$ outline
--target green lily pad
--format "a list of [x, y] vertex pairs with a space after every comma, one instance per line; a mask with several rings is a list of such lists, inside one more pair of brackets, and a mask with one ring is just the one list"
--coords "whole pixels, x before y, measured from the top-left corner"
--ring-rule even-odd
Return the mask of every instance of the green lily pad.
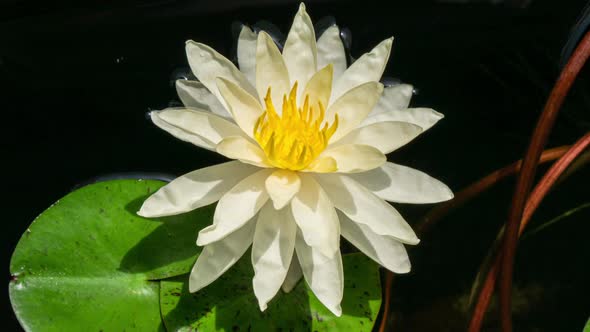
[[583, 330], [583, 332], [590, 332], [590, 319], [589, 319], [586, 324]]
[[75, 331], [79, 330], [98, 331], [157, 331], [164, 330], [160, 314], [159, 301], [159, 282], [153, 280], [175, 276], [189, 271], [199, 250], [195, 243], [198, 230], [211, 223], [213, 209], [209, 207], [182, 215], [154, 220], [142, 218], [135, 214], [145, 198], [163, 185], [161, 181], [117, 180], [93, 184], [77, 190], [67, 195], [41, 214], [31, 225], [19, 242], [12, 257], [10, 270], [13, 277], [9, 287], [11, 302], [18, 319], [27, 331]]
[[378, 265], [362, 254], [349, 254], [343, 256], [345, 282], [342, 306], [344, 315], [336, 317], [321, 304], [304, 282], [300, 282], [292, 292], [286, 294], [281, 291], [269, 304], [268, 310], [261, 313], [252, 288], [253, 271], [248, 252], [238, 263], [212, 284], [194, 294], [188, 293], [188, 275], [161, 281], [161, 312], [166, 328], [170, 331], [276, 331], [282, 329], [288, 331], [371, 331], [377, 316], [381, 303], [381, 292]]

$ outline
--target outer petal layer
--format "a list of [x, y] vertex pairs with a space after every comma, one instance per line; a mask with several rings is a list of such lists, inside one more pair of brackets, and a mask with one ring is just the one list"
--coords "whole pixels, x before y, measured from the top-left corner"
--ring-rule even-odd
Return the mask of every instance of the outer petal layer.
[[288, 94], [291, 86], [289, 78], [289, 73], [282, 56], [278, 48], [270, 36], [266, 32], [261, 31], [258, 36], [258, 40], [256, 54], [256, 85], [260, 98], [261, 103], [264, 105], [263, 99], [266, 95], [268, 89], [271, 88], [271, 96], [274, 105], [280, 112], [282, 103], [283, 96]]
[[410, 226], [396, 210], [390, 205], [376, 196], [360, 184], [349, 177], [337, 174], [321, 174], [316, 177], [329, 196], [335, 207], [341, 211], [352, 220], [357, 223], [366, 225], [370, 230], [379, 235], [391, 236], [404, 243], [411, 244], [416, 244], [420, 241]]
[[248, 248], [251, 245], [256, 222], [251, 220], [242, 227], [222, 240], [205, 246], [198, 257], [189, 277], [189, 292], [196, 292], [210, 284], [235, 264]]
[[444, 117], [443, 114], [437, 112], [432, 109], [426, 108], [409, 108], [411, 109], [399, 110], [392, 110], [367, 117], [361, 124], [364, 126], [374, 123], [392, 121], [408, 122], [422, 127], [423, 131], [426, 131]]
[[200, 230], [196, 245], [203, 246], [221, 240], [242, 226], [249, 220], [256, 215], [260, 209], [268, 200], [268, 195], [264, 187], [264, 181], [270, 173], [270, 170], [261, 170], [249, 176], [237, 184], [220, 199], [216, 207], [212, 225]]
[[252, 263], [255, 273], [253, 280], [253, 284], [254, 292], [258, 300], [261, 311], [264, 311], [267, 307], [267, 303], [276, 295], [284, 281], [291, 264], [294, 252], [295, 240], [297, 228], [289, 209], [276, 210], [268, 203], [261, 211], [259, 215], [254, 236], [254, 240], [252, 248]]
[[286, 40], [283, 51], [283, 55], [289, 74], [292, 85], [296, 80], [298, 83], [298, 91], [297, 96], [301, 94], [307, 82], [317, 70], [317, 48], [314, 28], [310, 18], [305, 9], [305, 5], [301, 2], [298, 13], [295, 16], [294, 20]]
[[[364, 172], [378, 167], [382, 165], [386, 162], [386, 158], [384, 154], [376, 148], [368, 145], [347, 144], [327, 148], [321, 155], [319, 160], [323, 160], [327, 158], [332, 158], [336, 163], [337, 172], [344, 173]], [[317, 173], [329, 173], [319, 171]]]
[[320, 251], [326, 256], [331, 257], [337, 254], [339, 249], [340, 227], [336, 212], [327, 194], [311, 176], [306, 174], [300, 174], [301, 182], [301, 188], [292, 200], [291, 205], [293, 216], [299, 228], [306, 243]]
[[408, 108], [411, 98], [413, 94], [413, 86], [408, 84], [400, 84], [385, 88], [381, 97], [370, 114], [369, 116], [375, 115], [393, 110], [404, 110]]
[[379, 235], [373, 232], [368, 226], [352, 221], [344, 214], [340, 212], [338, 213], [341, 224], [342, 236], [366, 255], [389, 270], [396, 273], [406, 273], [410, 271], [411, 267], [410, 261], [406, 250], [403, 244], [392, 237]]
[[364, 173], [351, 174], [350, 177], [363, 184], [369, 190], [382, 199], [393, 202], [419, 204], [435, 203], [449, 200], [453, 198], [453, 193], [445, 184], [423, 172], [404, 166], [388, 162], [380, 167]]
[[[191, 134], [188, 137], [198, 136], [206, 142], [209, 142], [215, 146], [224, 138], [234, 136], [245, 136], [242, 130], [235, 124], [226, 119], [207, 111], [193, 109], [177, 108], [171, 108], [160, 111], [154, 111], [150, 113], [152, 119], [157, 118], [161, 121], [154, 121], [155, 124], [160, 126], [163, 122], [180, 130], [183, 135], [179, 135], [177, 131], [168, 131], [173, 135], [183, 140], [187, 138], [186, 133]], [[160, 127], [166, 131], [169, 127], [165, 126]]]
[[388, 154], [411, 141], [422, 132], [422, 128], [416, 125], [404, 122], [380, 122], [355, 129], [336, 143], [336, 145], [347, 144], [359, 144], [372, 146], [376, 148], [384, 154]]
[[286, 206], [299, 191], [301, 186], [301, 181], [297, 173], [287, 170], [278, 169], [271, 174], [265, 181], [265, 186], [275, 209], [279, 210]]
[[290, 293], [302, 277], [302, 271], [296, 254], [295, 254], [291, 261], [291, 264], [288, 271], [285, 279], [282, 286], [282, 290], [286, 293]]
[[339, 251], [330, 257], [324, 255], [316, 248], [308, 245], [299, 232], [296, 241], [296, 250], [298, 259], [306, 281], [319, 300], [333, 313], [339, 317], [343, 313], [340, 305], [343, 295], [344, 282], [343, 281], [343, 269], [341, 255]]
[[243, 24], [240, 34], [238, 38], [237, 49], [237, 53], [238, 63], [240, 71], [244, 74], [253, 87], [256, 85], [255, 77], [256, 71], [256, 53], [257, 35], [250, 28]]
[[367, 82], [350, 90], [333, 103], [326, 111], [326, 117], [328, 122], [334, 121], [335, 116], [338, 115], [338, 128], [330, 140], [330, 143], [336, 142], [358, 126], [368, 115], [381, 95], [383, 88], [383, 84], [376, 82]]
[[182, 102], [186, 107], [206, 110], [228, 119], [233, 119], [229, 113], [216, 97], [201, 83], [197, 81], [183, 80], [176, 80], [176, 90], [178, 95]]
[[209, 89], [224, 105], [225, 102], [220, 93], [216, 83], [217, 78], [221, 77], [236, 84], [256, 98], [258, 93], [241, 72], [237, 69], [233, 63], [213, 49], [206, 45], [189, 40], [186, 44], [186, 51], [189, 64], [194, 74], [203, 85]]
[[340, 32], [338, 26], [331, 26], [322, 33], [317, 42], [317, 68], [319, 69], [324, 67], [329, 64], [333, 65], [334, 80], [338, 79], [346, 69], [347, 64], [344, 46], [340, 37]]
[[333, 100], [339, 97], [349, 90], [364, 83], [372, 81], [376, 82], [380, 80], [386, 66], [389, 56], [393, 40], [393, 38], [385, 40], [378, 45], [370, 52], [365, 54], [355, 61], [342, 75], [335, 83], [332, 93]]
[[208, 205], [217, 201], [229, 190], [242, 180], [256, 171], [258, 168], [236, 161], [232, 161], [226, 163], [204, 168], [188, 173], [177, 178], [159, 190], [148, 198], [143, 204], [138, 214], [145, 217], [156, 217], [180, 214]]

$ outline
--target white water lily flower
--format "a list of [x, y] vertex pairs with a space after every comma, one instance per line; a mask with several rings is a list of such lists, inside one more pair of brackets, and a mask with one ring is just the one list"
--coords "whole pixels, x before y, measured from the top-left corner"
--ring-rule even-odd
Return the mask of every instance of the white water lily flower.
[[191, 41], [185, 44], [189, 63], [198, 81], [177, 81], [177, 91], [185, 107], [152, 112], [150, 117], [156, 125], [180, 139], [219, 153], [234, 161], [190, 172], [174, 180], [147, 199], [137, 214], [147, 217], [167, 216], [187, 212], [218, 201], [212, 224], [199, 232], [197, 245], [204, 246], [190, 275], [189, 290], [195, 292], [210, 284], [226, 271], [252, 246], [253, 288], [262, 311], [281, 288], [290, 292], [302, 275], [320, 301], [336, 315], [340, 317], [344, 278], [339, 246], [341, 235], [382, 266], [396, 273], [407, 273], [411, 268], [404, 244], [415, 245], [420, 241], [403, 217], [386, 201], [409, 203], [433, 203], [450, 199], [454, 195], [444, 184], [422, 172], [386, 161], [385, 155], [406, 144], [441, 119], [442, 115], [428, 108], [407, 108], [412, 94], [412, 86], [404, 84], [385, 88], [379, 82], [389, 57], [393, 38], [386, 39], [347, 68], [344, 49], [337, 26], [330, 27], [317, 39], [310, 19], [302, 3], [293, 22], [282, 52], [266, 32], [255, 33], [247, 27], [243, 27], [238, 40], [238, 59], [240, 70], [227, 59], [206, 45]]

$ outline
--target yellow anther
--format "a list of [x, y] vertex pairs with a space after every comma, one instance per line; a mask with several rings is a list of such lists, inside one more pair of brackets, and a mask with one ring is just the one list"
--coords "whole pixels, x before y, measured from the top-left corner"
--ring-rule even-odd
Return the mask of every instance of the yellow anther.
[[254, 137], [264, 151], [269, 160], [275, 167], [297, 171], [304, 169], [317, 158], [320, 153], [326, 148], [330, 139], [338, 127], [338, 118], [336, 114], [332, 125], [325, 121], [325, 106], [320, 102], [311, 107], [309, 94], [305, 96], [302, 108], [297, 108], [297, 82], [295, 82], [288, 95], [284, 95], [281, 114], [277, 113], [272, 100], [270, 86], [268, 89], [264, 101], [267, 110], [257, 119], [254, 128]]

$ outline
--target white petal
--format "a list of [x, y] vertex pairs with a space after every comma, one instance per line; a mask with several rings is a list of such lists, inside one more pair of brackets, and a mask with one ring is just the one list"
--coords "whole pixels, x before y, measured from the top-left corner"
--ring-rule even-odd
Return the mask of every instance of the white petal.
[[269, 88], [271, 88], [271, 96], [273, 104], [280, 114], [282, 107], [283, 96], [289, 94], [290, 86], [289, 74], [283, 58], [277, 46], [269, 35], [265, 32], [261, 31], [258, 36], [256, 56], [256, 86], [260, 98], [260, 102], [264, 105], [264, 99]]
[[248, 27], [246, 25], [242, 25], [242, 29], [238, 38], [237, 49], [237, 53], [238, 63], [240, 71], [244, 74], [253, 87], [256, 85], [255, 77], [256, 71], [256, 54], [257, 34]]
[[255, 221], [251, 220], [242, 227], [222, 240], [216, 242], [205, 246], [199, 255], [189, 277], [189, 291], [192, 293], [196, 292], [210, 284], [214, 281], [238, 261], [252, 243], [255, 226]]
[[376, 148], [384, 154], [387, 154], [406, 144], [422, 133], [422, 128], [416, 125], [404, 122], [381, 122], [358, 128], [354, 130], [333, 145], [354, 144], [359, 144], [372, 146]]
[[179, 139], [193, 144], [202, 148], [210, 150], [214, 152], [216, 148], [216, 144], [208, 140], [203, 137], [187, 131], [181, 128], [175, 126], [161, 119], [157, 111], [153, 111], [149, 113], [149, 114], [152, 121], [155, 125], [164, 130], [175, 137]]
[[252, 263], [255, 273], [253, 280], [253, 287], [255, 295], [258, 300], [261, 311], [263, 311], [267, 308], [267, 304], [276, 294], [281, 287], [285, 279], [293, 258], [296, 232], [296, 225], [294, 221], [289, 208], [280, 210], [276, 210], [268, 203], [260, 212], [256, 226], [252, 251]]
[[423, 131], [426, 131], [444, 117], [443, 114], [437, 112], [432, 109], [426, 108], [409, 108], [411, 109], [399, 110], [392, 110], [367, 117], [363, 122], [362, 125], [368, 125], [373, 123], [389, 121], [398, 121], [411, 123], [422, 127]]
[[248, 139], [240, 136], [225, 137], [217, 146], [216, 150], [218, 153], [223, 155], [228, 158], [240, 160], [244, 163], [250, 164], [258, 167], [262, 167], [266, 168], [271, 167], [267, 160], [266, 156], [263, 151], [259, 146]]
[[320, 186], [311, 176], [304, 174], [300, 174], [301, 182], [301, 187], [299, 191], [292, 200], [291, 207], [294, 218], [303, 235], [305, 242], [317, 249], [325, 255], [330, 257], [338, 253], [340, 236], [339, 223], [335, 209], [325, 191]]
[[206, 45], [189, 40], [186, 44], [186, 50], [188, 61], [192, 71], [199, 81], [213, 93], [220, 101], [223, 105], [225, 103], [219, 91], [216, 80], [219, 76], [239, 86], [257, 99], [258, 95], [255, 89], [241, 72], [237, 69], [233, 63], [210, 47]]
[[324, 255], [316, 248], [307, 245], [299, 232], [296, 239], [296, 251], [302, 271], [306, 281], [320, 302], [326, 306], [331, 312], [340, 318], [342, 311], [340, 304], [343, 296], [344, 281], [343, 283], [343, 269], [341, 255], [339, 249], [335, 254], [330, 257]]
[[376, 196], [360, 184], [349, 177], [338, 174], [323, 174], [315, 176], [327, 193], [335, 207], [341, 211], [351, 219], [356, 222], [368, 226], [375, 234], [391, 236], [404, 243], [411, 244], [417, 244], [419, 240], [411, 227], [395, 209], [389, 204]]
[[264, 187], [264, 181], [272, 171], [270, 170], [261, 170], [249, 176], [241, 181], [225, 194], [219, 201], [216, 207], [213, 219], [213, 224], [201, 230], [198, 236], [197, 245], [202, 246], [218, 241], [225, 237], [244, 225], [246, 222], [256, 215], [260, 209], [268, 200], [268, 195]]
[[220, 199], [223, 195], [240, 181], [258, 170], [258, 168], [236, 161], [229, 162], [193, 171], [177, 178], [168, 184], [161, 188], [144, 202], [138, 214], [145, 217], [155, 217], [173, 215], [187, 212], [213, 203]]
[[381, 95], [383, 90], [383, 84], [376, 82], [367, 82], [350, 90], [333, 103], [326, 111], [326, 118], [329, 123], [333, 122], [336, 114], [338, 115], [338, 128], [330, 140], [330, 143], [336, 142], [358, 126], [368, 115]]
[[393, 38], [390, 38], [383, 41], [368, 53], [365, 54], [355, 61], [342, 75], [335, 83], [332, 93], [332, 98], [337, 98], [349, 90], [364, 83], [372, 81], [379, 81], [385, 69], [389, 56], [393, 40]]
[[301, 182], [297, 173], [292, 171], [279, 169], [275, 171], [266, 179], [265, 184], [266, 188], [275, 209], [279, 210], [286, 206], [299, 191], [301, 186]]
[[[244, 132], [234, 123], [226, 119], [207, 111], [194, 109], [176, 108], [170, 108], [160, 111], [154, 111], [150, 113], [152, 118], [156, 117], [170, 125], [176, 128], [182, 129], [183, 131], [202, 138], [216, 146], [223, 138], [233, 136], [245, 136]], [[178, 138], [183, 139], [183, 137]]]
[[293, 23], [287, 37], [283, 51], [283, 55], [289, 74], [291, 85], [298, 81], [298, 91], [297, 96], [301, 95], [306, 84], [311, 77], [316, 72], [317, 64], [317, 48], [314, 28], [310, 18], [305, 9], [305, 5], [301, 2], [298, 13], [295, 16]]
[[346, 69], [347, 64], [344, 46], [340, 37], [340, 32], [338, 27], [334, 25], [324, 31], [317, 41], [317, 68], [319, 69], [324, 67], [329, 64], [333, 64], [333, 70], [334, 80], [338, 79]]
[[335, 159], [331, 157], [319, 157], [310, 164], [307, 168], [303, 170], [304, 172], [325, 173], [329, 173], [336, 172], [338, 169], [337, 164]]
[[413, 86], [406, 84], [399, 84], [394, 86], [384, 88], [383, 94], [377, 103], [372, 111], [368, 116], [371, 116], [390, 111], [391, 110], [404, 110], [408, 108], [411, 98], [413, 94]]
[[253, 97], [237, 85], [230, 81], [220, 78], [217, 81], [217, 85], [230, 113], [238, 125], [248, 136], [253, 137], [254, 133], [253, 134], [255, 123], [264, 111], [257, 99]]
[[[386, 162], [386, 158], [384, 154], [376, 148], [368, 145], [346, 144], [347, 145], [330, 146], [321, 154], [319, 158], [331, 158], [336, 161], [337, 172], [344, 173], [364, 172], [373, 169], [382, 165]], [[320, 173], [330, 173], [328, 172], [317, 172]]]
[[293, 258], [292, 258], [290, 266], [285, 279], [282, 286], [282, 290], [286, 293], [288, 293], [292, 291], [302, 277], [302, 271], [297, 257], [295, 253]]
[[304, 90], [304, 92], [300, 97], [300, 105], [308, 95], [309, 101], [308, 99], [309, 105], [315, 109], [319, 109], [318, 103], [321, 103], [323, 108], [327, 107], [330, 97], [331, 93], [333, 70], [333, 66], [329, 64], [314, 74], [308, 82]]
[[370, 230], [370, 228], [365, 225], [357, 223], [351, 220], [343, 213], [339, 212], [339, 219], [341, 223], [342, 236], [366, 255], [389, 270], [396, 273], [408, 273], [411, 269], [410, 261], [406, 250], [403, 244], [392, 237], [379, 235]]
[[183, 80], [176, 80], [176, 90], [179, 97], [183, 104], [187, 107], [207, 110], [225, 118], [232, 119], [230, 114], [215, 96], [201, 83], [197, 81]]
[[363, 184], [369, 190], [379, 197], [388, 201], [403, 203], [421, 204], [442, 202], [453, 198], [453, 193], [445, 184], [423, 172], [408, 167], [388, 162], [377, 169], [362, 173], [351, 174], [350, 177]]

